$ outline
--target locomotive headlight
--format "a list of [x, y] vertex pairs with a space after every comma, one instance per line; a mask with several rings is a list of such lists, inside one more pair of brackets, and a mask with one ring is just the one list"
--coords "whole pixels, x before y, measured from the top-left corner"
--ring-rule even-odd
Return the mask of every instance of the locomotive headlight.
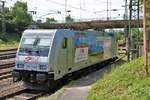
[[39, 65], [39, 70], [47, 70], [47, 66], [45, 65]]
[[24, 68], [24, 64], [17, 64], [17, 68]]

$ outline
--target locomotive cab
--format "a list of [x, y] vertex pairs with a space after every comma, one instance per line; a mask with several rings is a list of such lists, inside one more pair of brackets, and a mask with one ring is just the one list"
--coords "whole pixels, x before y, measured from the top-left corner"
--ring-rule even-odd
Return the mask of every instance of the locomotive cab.
[[[61, 70], [57, 71], [56, 66], [58, 66], [57, 63], [60, 62], [64, 63], [66, 61], [62, 61], [62, 59], [59, 60], [58, 55], [67, 55], [63, 53], [67, 53], [67, 50], [65, 50], [66, 46], [65, 43], [67, 44], [66, 42], [69, 37], [72, 37], [71, 32], [68, 34], [64, 31], [69, 31], [67, 30], [44, 30], [39, 29], [37, 30], [25, 30], [23, 34], [20, 43], [17, 53], [16, 60], [16, 65], [12, 73], [13, 76], [15, 81], [23, 80], [24, 82], [24, 83], [28, 84], [27, 86], [31, 85], [39, 83], [39, 84], [43, 83], [47, 83], [49, 84], [55, 80], [53, 79], [61, 78], [58, 76], [63, 76], [59, 73], [61, 73]], [[63, 48], [62, 51], [61, 48], [62, 48]], [[60, 51], [61, 50], [61, 54], [60, 52], [59, 54]], [[50, 83], [47, 82], [50, 81]], [[61, 46], [63, 45], [64, 47]], [[53, 74], [56, 73], [55, 75]]]

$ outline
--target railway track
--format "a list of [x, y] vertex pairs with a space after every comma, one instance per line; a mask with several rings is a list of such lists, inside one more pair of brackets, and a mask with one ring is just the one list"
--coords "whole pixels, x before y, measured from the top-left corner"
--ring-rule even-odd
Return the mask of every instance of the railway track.
[[0, 81], [3, 79], [10, 77], [11, 77], [11, 73], [14, 66], [15, 66], [15, 62], [8, 62], [10, 63], [0, 64]]
[[16, 53], [12, 53], [14, 54], [9, 54], [1, 55], [0, 53], [0, 60], [8, 59], [13, 58], [17, 57], [16, 56]]
[[5, 99], [13, 95], [14, 94], [16, 94], [25, 90], [26, 89], [22, 86], [22, 82], [18, 82], [14, 83], [0, 90], [0, 99]]
[[12, 67], [4, 69], [0, 69], [0, 90], [12, 84], [13, 84], [13, 78], [11, 73], [12, 69]]
[[0, 50], [0, 60], [8, 59], [13, 58], [17, 57], [16, 56], [17, 48], [14, 48], [14, 49]]
[[15, 100], [31, 100], [39, 97], [45, 94], [45, 92], [38, 91], [32, 90], [27, 90], [24, 86], [23, 88], [23, 83], [21, 82], [16, 83], [12, 84], [1, 90], [0, 91], [0, 99]]
[[13, 79], [14, 78], [10, 77], [6, 79], [2, 79], [0, 82], [0, 90], [12, 84], [13, 84]]
[[15, 66], [15, 60], [13, 59], [14, 60], [6, 61], [2, 62], [1, 60], [0, 64], [0, 70], [13, 67]]
[[13, 80], [12, 75], [11, 73], [14, 66], [15, 66], [15, 62], [13, 61], [9, 61], [9, 64], [8, 62], [6, 63], [7, 62], [0, 64], [0, 90], [5, 87], [9, 85], [13, 84]]
[[25, 90], [21, 92], [16, 95], [15, 95], [12, 97], [7, 98], [7, 100], [32, 100], [42, 96], [46, 93], [44, 92], [37, 91], [29, 90]]
[[15, 65], [15, 59], [12, 58], [15, 58], [16, 54], [16, 52], [17, 48], [13, 48], [15, 49], [1, 50], [0, 51], [0, 83], [1, 81], [1, 80], [6, 79], [10, 77], [11, 77], [11, 73], [12, 69]]
[[0, 50], [0, 52], [6, 52], [13, 51], [17, 51], [17, 48], [11, 48], [13, 49], [8, 49]]

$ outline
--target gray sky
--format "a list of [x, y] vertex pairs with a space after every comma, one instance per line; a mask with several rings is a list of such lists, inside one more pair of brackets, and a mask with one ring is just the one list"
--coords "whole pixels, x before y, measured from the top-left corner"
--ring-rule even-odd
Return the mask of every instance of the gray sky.
[[[69, 14], [76, 19], [100, 19], [105, 18], [106, 20], [107, 14], [107, 0], [66, 0], [67, 2], [67, 10], [70, 10]], [[35, 10], [37, 11], [37, 15], [34, 16], [34, 19], [39, 19], [39, 17], [48, 13], [54, 13], [54, 11], [61, 11], [61, 14], [50, 14], [46, 16], [41, 17], [44, 18], [49, 17], [53, 17], [58, 20], [63, 20], [65, 16], [65, 0], [20, 0], [18, 1], [22, 1], [27, 2], [29, 10], [30, 11]], [[109, 9], [120, 9], [117, 11], [111, 11], [111, 17], [122, 17], [124, 12], [124, 8], [121, 6], [124, 5], [124, 0], [109, 0]], [[11, 7], [17, 0], [5, 0], [6, 2], [6, 6]], [[99, 11], [99, 13], [93, 13], [97, 11]], [[111, 5], [110, 7], [110, 3], [111, 1]], [[110, 13], [109, 11], [109, 15], [110, 17]]]

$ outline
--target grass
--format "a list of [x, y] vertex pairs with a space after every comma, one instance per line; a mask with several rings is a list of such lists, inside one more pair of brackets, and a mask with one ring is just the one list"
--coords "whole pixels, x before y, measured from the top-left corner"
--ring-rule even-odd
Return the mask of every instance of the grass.
[[[102, 80], [98, 80], [92, 87], [92, 88], [89, 93], [89, 95], [87, 98], [87, 100], [150, 100], [150, 75], [146, 76], [144, 75], [143, 66], [144, 66], [143, 61], [143, 57], [141, 57], [137, 59], [130, 62], [131, 63], [124, 64], [119, 67], [115, 69], [109, 74], [105, 75], [103, 79]], [[150, 56], [150, 54], [148, 55]], [[149, 58], [150, 61], [150, 57]]]
[[1, 40], [0, 41], [0, 50], [6, 49], [17, 48], [19, 44], [20, 38], [18, 34], [12, 33], [7, 34], [9, 33], [5, 34], [5, 38], [9, 41], [5, 42]]

